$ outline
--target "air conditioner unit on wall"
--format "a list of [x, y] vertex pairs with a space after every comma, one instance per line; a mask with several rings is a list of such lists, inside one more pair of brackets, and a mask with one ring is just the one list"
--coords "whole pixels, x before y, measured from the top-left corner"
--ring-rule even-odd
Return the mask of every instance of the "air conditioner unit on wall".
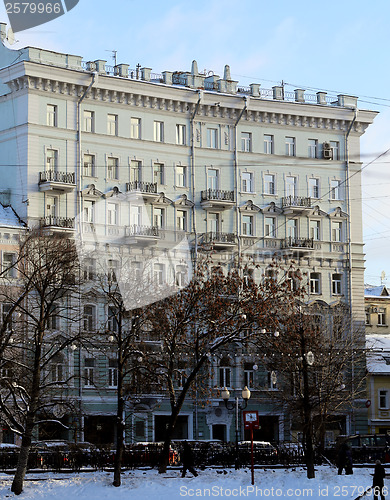
[[332, 159], [333, 155], [333, 150], [332, 152], [331, 146], [329, 142], [324, 142], [323, 145], [323, 158], [326, 159]]

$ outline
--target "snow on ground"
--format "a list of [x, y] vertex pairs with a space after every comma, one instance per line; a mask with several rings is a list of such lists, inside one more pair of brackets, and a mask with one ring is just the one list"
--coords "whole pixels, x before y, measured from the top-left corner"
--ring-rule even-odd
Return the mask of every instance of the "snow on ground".
[[[251, 487], [251, 474], [249, 469], [242, 469], [238, 471], [231, 469], [207, 469], [199, 472], [199, 476], [195, 478], [189, 473], [182, 480], [180, 470], [168, 470], [166, 474], [159, 475], [156, 469], [128, 471], [123, 474], [122, 486], [118, 489], [112, 486], [113, 473], [109, 472], [83, 472], [76, 474], [32, 473], [28, 474], [23, 493], [17, 498], [32, 500], [159, 500], [176, 500], [195, 497], [200, 498], [236, 497], [245, 498], [309, 498], [315, 500], [329, 498], [355, 499], [372, 484], [372, 468], [355, 469], [353, 475], [337, 475], [335, 468], [323, 466], [316, 468], [316, 478], [311, 480], [306, 479], [306, 471], [300, 467], [293, 469], [255, 469], [255, 485]], [[10, 490], [13, 477], [0, 472], [0, 499], [14, 497]], [[371, 499], [373, 495], [367, 495], [367, 499]]]

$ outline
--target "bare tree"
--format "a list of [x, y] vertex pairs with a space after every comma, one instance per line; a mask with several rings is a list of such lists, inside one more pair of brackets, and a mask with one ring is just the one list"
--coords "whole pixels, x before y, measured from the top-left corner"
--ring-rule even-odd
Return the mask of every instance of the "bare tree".
[[352, 330], [348, 306], [340, 304], [334, 308], [320, 303], [309, 305], [305, 277], [291, 267], [287, 272], [275, 266], [275, 273], [268, 286], [280, 291], [274, 295], [275, 300], [268, 325], [269, 329], [278, 329], [278, 336], [270, 334], [261, 337], [259, 347], [265, 355], [264, 363], [268, 370], [277, 373], [279, 391], [273, 392], [274, 400], [301, 425], [308, 478], [314, 478], [314, 447], [316, 442], [323, 442], [326, 422], [330, 417], [351, 409], [354, 399], [361, 396], [364, 389], [364, 351], [361, 332]]
[[[22, 491], [35, 426], [50, 418], [62, 425], [60, 421], [53, 417], [53, 409], [60, 399], [61, 387], [66, 385], [67, 381], [63, 376], [53, 378], [49, 375], [52, 363], [73, 341], [78, 331], [73, 325], [77, 318], [77, 293], [78, 259], [73, 242], [61, 235], [46, 235], [39, 232], [33, 232], [20, 247], [17, 283], [17, 287], [2, 287], [2, 300], [10, 305], [10, 318], [5, 319], [10, 326], [11, 317], [13, 321], [11, 329], [10, 339], [2, 357], [3, 362], [13, 361], [13, 377], [5, 378], [0, 393], [0, 408], [5, 419], [11, 429], [22, 437], [17, 467], [11, 490], [18, 496]], [[53, 327], [60, 317], [62, 330]], [[58, 398], [53, 399], [54, 392]]]

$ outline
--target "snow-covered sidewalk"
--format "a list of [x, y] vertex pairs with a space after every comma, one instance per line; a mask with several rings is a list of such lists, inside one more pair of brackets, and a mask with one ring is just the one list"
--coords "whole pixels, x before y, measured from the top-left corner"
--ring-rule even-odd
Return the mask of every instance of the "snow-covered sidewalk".
[[[237, 471], [230, 469], [208, 469], [201, 471], [196, 479], [189, 472], [187, 477], [182, 479], [178, 470], [170, 470], [161, 476], [156, 470], [137, 470], [124, 473], [122, 485], [119, 489], [112, 486], [113, 474], [109, 472], [69, 474], [27, 474], [24, 491], [18, 498], [40, 500], [134, 500], [159, 499], [176, 500], [193, 497], [204, 498], [232, 497], [253, 498], [303, 498], [318, 499], [333, 498], [356, 499], [372, 482], [372, 469], [355, 469], [353, 475], [339, 476], [334, 468], [322, 466], [316, 468], [316, 479], [307, 480], [305, 471], [300, 466], [295, 469], [255, 469], [255, 485], [251, 486], [251, 476], [249, 468]], [[13, 477], [2, 473], [0, 477], [0, 499], [14, 497], [10, 490]], [[373, 495], [367, 495], [366, 499], [371, 499]]]

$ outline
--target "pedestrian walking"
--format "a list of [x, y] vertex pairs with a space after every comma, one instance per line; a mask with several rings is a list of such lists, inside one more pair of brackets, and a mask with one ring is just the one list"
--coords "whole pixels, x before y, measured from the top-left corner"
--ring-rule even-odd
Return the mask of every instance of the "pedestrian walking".
[[341, 444], [341, 445], [338, 452], [338, 475], [341, 475], [346, 464], [347, 454], [348, 447], [346, 442], [345, 442]]
[[345, 465], [346, 475], [350, 475], [353, 474], [353, 469], [352, 452], [350, 448], [348, 447], [347, 446], [346, 455], [346, 461]]
[[385, 500], [384, 491], [384, 486], [385, 470], [380, 460], [376, 460], [376, 461], [373, 478], [373, 496], [374, 500], [378, 500], [379, 494], [381, 498], [381, 500]]
[[196, 478], [198, 474], [194, 468], [194, 456], [191, 448], [187, 441], [184, 441], [183, 445], [183, 449], [181, 457], [181, 461], [183, 465], [182, 474], [181, 478], [185, 478], [186, 473], [188, 469]]

